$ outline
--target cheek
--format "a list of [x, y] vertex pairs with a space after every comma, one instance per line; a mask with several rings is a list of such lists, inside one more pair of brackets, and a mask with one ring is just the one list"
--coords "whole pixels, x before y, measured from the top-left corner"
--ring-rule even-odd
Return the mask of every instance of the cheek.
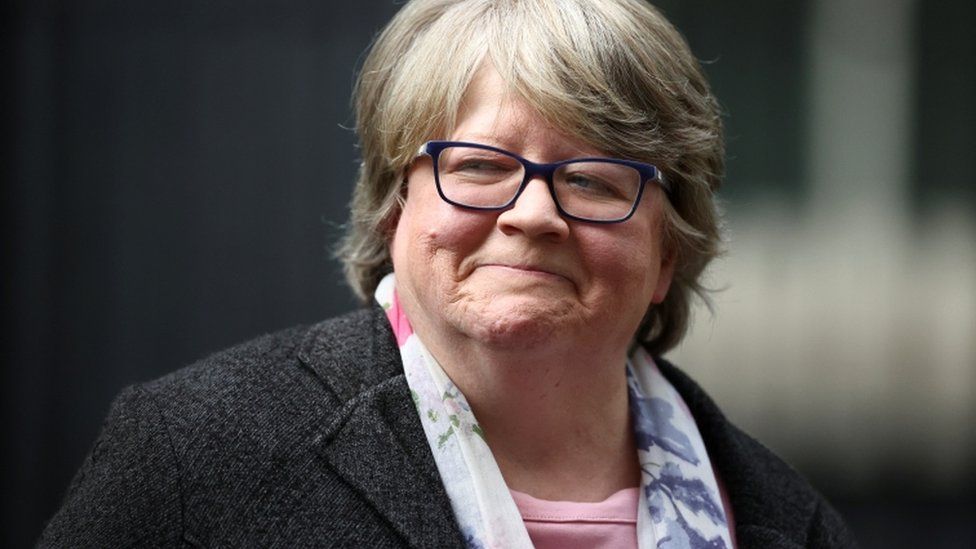
[[593, 283], [598, 286], [602, 299], [616, 299], [621, 298], [637, 302], [650, 301], [660, 272], [661, 262], [661, 249], [650, 228], [641, 226], [632, 230], [601, 234], [599, 240], [592, 242], [585, 248], [589, 250], [586, 262], [589, 265]]
[[648, 287], [653, 287], [653, 281], [657, 276], [660, 265], [657, 252], [645, 243], [644, 245], [622, 246], [614, 250], [614, 257], [605, 259], [617, 267], [611, 270], [611, 274], [620, 279], [621, 285], [633, 289], [637, 287], [643, 288]]
[[479, 247], [492, 226], [491, 216], [457, 209], [443, 202], [437, 197], [415, 196], [404, 207], [392, 243], [394, 266], [401, 269], [408, 264], [415, 273], [422, 276], [425, 272], [443, 275], [445, 270], [456, 271], [467, 256]]

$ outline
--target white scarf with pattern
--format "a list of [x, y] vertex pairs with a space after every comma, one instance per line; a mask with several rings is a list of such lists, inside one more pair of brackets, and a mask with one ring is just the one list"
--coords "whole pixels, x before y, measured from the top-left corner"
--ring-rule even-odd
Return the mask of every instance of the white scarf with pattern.
[[[630, 396], [631, 415], [642, 473], [637, 525], [639, 549], [732, 549], [731, 537], [713, 470], [698, 429], [686, 405], [643, 348], [638, 345], [625, 366]], [[386, 311], [398, 343], [406, 378], [428, 442], [463, 536], [469, 548], [529, 549], [532, 544], [519, 512], [485, 439], [484, 435], [465, 398], [413, 331], [397, 300], [393, 273], [381, 280], [374, 297]]]

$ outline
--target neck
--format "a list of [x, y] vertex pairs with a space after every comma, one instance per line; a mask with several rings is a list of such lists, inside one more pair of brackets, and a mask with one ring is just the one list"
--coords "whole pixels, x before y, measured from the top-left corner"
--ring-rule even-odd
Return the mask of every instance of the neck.
[[547, 339], [544, 343], [512, 350], [511, 346], [482, 344], [470, 338], [441, 338], [438, 331], [417, 326], [418, 335], [465, 396], [486, 435], [486, 439], [509, 487], [543, 499], [577, 501], [601, 501], [618, 490], [638, 485], [639, 471], [629, 413], [625, 368], [626, 345], [564, 339]]

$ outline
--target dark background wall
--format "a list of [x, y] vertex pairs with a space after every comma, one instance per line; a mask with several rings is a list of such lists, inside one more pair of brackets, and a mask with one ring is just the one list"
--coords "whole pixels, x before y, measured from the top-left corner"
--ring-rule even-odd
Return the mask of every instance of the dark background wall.
[[375, 31], [397, 11], [393, 3], [286, 2], [84, 2], [22, 3], [6, 7], [4, 36], [8, 78], [4, 87], [4, 175], [6, 359], [3, 370], [3, 546], [24, 546], [35, 539], [91, 444], [113, 396], [125, 385], [153, 378], [234, 343], [268, 331], [333, 315], [356, 306], [329, 254], [344, 218], [357, 160], [349, 101], [356, 63]]
[[[112, 397], [125, 385], [151, 379], [236, 342], [292, 324], [311, 322], [356, 307], [329, 252], [344, 221], [357, 159], [349, 100], [355, 68], [372, 36], [400, 7], [390, 2], [148, 1], [4, 2], [3, 6], [3, 128], [4, 320], [2, 394], [3, 461], [1, 545], [15, 548], [33, 543], [95, 437]], [[705, 2], [694, 5], [668, 1], [661, 6], [687, 34], [729, 112], [730, 180], [744, 182], [726, 191], [732, 207], [772, 194], [801, 204], [804, 194], [803, 50], [807, 2]], [[971, 205], [974, 75], [973, 9], [959, 1], [919, 9], [920, 40], [916, 55], [921, 62], [918, 152], [938, 162], [940, 188], [914, 184], [920, 205], [935, 191]], [[911, 514], [913, 502], [926, 502], [908, 493], [894, 510], [882, 500], [891, 494], [865, 493], [849, 502], [858, 530], [869, 534], [893, 527], [886, 512]], [[949, 515], [972, 509], [972, 490], [966, 486], [941, 503]], [[971, 524], [947, 522], [952, 539], [974, 539]]]

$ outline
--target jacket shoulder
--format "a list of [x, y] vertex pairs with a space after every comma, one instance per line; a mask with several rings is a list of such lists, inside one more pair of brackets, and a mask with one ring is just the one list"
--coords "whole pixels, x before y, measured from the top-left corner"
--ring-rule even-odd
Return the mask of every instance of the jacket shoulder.
[[[360, 516], [370, 511], [337, 477], [317, 461], [317, 450], [323, 431], [349, 398], [331, 387], [344, 384], [336, 379], [369, 369], [371, 329], [381, 313], [368, 308], [308, 326], [301, 326], [266, 335], [221, 351], [159, 379], [125, 388], [114, 402], [93, 449], [73, 481], [58, 513], [51, 519], [41, 539], [40, 546], [91, 546], [240, 544], [258, 539], [303, 539], [310, 524], [338, 540], [357, 533], [337, 523], [316, 521], [305, 516], [336, 505]], [[378, 521], [360, 534], [391, 536]]]
[[[260, 450], [270, 445], [288, 443], [277, 438], [300, 432], [307, 433], [341, 407], [349, 396], [336, 394], [333, 388], [344, 374], [362, 369], [366, 358], [369, 335], [363, 327], [369, 324], [372, 313], [368, 310], [360, 310], [311, 325], [293, 327], [253, 339], [213, 354], [195, 363], [157, 379], [134, 387], [144, 398], [152, 400], [169, 429], [176, 455], [182, 460], [250, 453], [261, 454]], [[324, 373], [319, 365], [337, 353], [322, 349], [337, 349], [343, 346], [358, 350], [360, 354], [350, 351], [334, 362], [341, 367]]]
[[334, 347], [333, 342], [346, 342], [350, 340], [350, 333], [358, 334], [352, 338], [362, 340], [371, 313], [367, 308], [309, 325], [296, 326], [258, 337], [212, 354], [190, 365], [154, 380], [140, 385], [144, 390], [179, 400], [200, 393], [206, 394], [208, 401], [230, 399], [238, 396], [247, 398], [247, 390], [263, 390], [288, 377], [314, 377], [315, 372], [305, 367], [307, 355], [312, 348]]

